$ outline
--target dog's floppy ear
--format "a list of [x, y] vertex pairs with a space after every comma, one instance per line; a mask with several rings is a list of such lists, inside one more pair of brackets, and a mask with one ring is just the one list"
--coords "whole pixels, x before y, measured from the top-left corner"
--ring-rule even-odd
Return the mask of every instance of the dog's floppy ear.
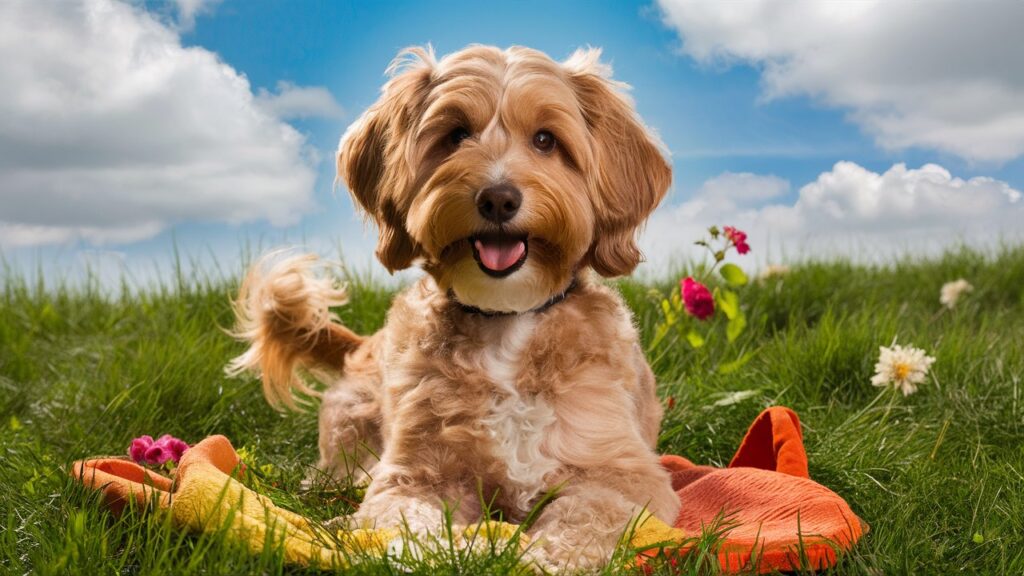
[[404, 49], [387, 69], [394, 76], [384, 85], [379, 100], [348, 128], [341, 140], [337, 158], [338, 179], [344, 182], [356, 203], [374, 220], [379, 232], [376, 254], [381, 263], [391, 272], [409, 267], [420, 254], [420, 249], [407, 231], [405, 225], [406, 210], [411, 199], [409, 189], [413, 176], [406, 160], [407, 145], [429, 87], [431, 74], [436, 65], [432, 47]]
[[610, 79], [611, 68], [599, 62], [600, 49], [579, 49], [563, 64], [595, 144], [593, 164], [590, 171], [596, 220], [595, 239], [589, 254], [589, 263], [600, 274], [607, 277], [625, 275], [633, 271], [643, 257], [636, 244], [636, 231], [665, 195], [671, 182], [671, 168], [661, 151], [661, 144], [639, 119], [625, 91], [629, 86]]

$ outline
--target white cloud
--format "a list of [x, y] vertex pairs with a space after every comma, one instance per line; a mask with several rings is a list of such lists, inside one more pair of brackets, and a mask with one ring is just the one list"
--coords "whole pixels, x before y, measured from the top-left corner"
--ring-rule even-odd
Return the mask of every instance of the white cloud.
[[844, 160], [802, 187], [792, 203], [781, 202], [789, 184], [774, 176], [726, 173], [707, 181], [690, 200], [679, 205], [660, 208], [651, 218], [640, 242], [650, 262], [644, 269], [657, 274], [677, 255], [698, 255], [691, 247], [709, 225], [733, 225], [749, 232], [753, 257], [739, 262], [759, 261], [763, 263], [783, 253], [793, 256], [824, 256], [837, 253], [864, 259], [882, 258], [906, 252], [933, 253], [957, 243], [983, 245], [1002, 239], [1021, 239], [1024, 205], [1021, 192], [1000, 181], [982, 176], [966, 180], [952, 176], [947, 169], [931, 163], [914, 170], [897, 163], [881, 174]]
[[262, 88], [258, 91], [257, 100], [259, 106], [274, 116], [284, 119], [311, 118], [315, 117], [326, 118], [341, 118], [344, 114], [344, 110], [327, 89], [319, 86], [302, 87], [286, 81], [278, 81], [276, 94]]
[[56, 244], [64, 244], [80, 240], [96, 245], [111, 244], [124, 244], [146, 239], [156, 235], [165, 227], [163, 223], [154, 221], [126, 224], [119, 226], [98, 227], [94, 226], [45, 226], [0, 222], [0, 247], [9, 247], [13, 248], [29, 246]]
[[72, 2], [0, 1], [0, 123], [0, 244], [17, 246], [85, 240], [96, 244], [129, 242], [147, 238], [179, 221], [221, 221], [235, 223], [265, 219], [276, 225], [293, 224], [314, 205], [315, 159], [302, 134], [259, 106], [246, 78], [205, 49], [182, 47], [178, 33], [138, 7], [106, 0]]
[[197, 15], [210, 12], [222, 0], [173, 0], [177, 15], [177, 25], [179, 29], [184, 31], [191, 30], [195, 24], [195, 20]]
[[[675, 207], [663, 207], [654, 214], [647, 226], [645, 238], [649, 240], [652, 236], [661, 239], [666, 239], [682, 226], [691, 231], [709, 226], [718, 222], [704, 221], [708, 215], [733, 214], [785, 194], [790, 188], [789, 182], [776, 176], [726, 172], [705, 182], [698, 191], [689, 201]], [[648, 242], [649, 249], [645, 253], [670, 253], [679, 247], [679, 243], [658, 245]], [[685, 243], [688, 237], [680, 235], [677, 239]], [[691, 241], [696, 240], [700, 233], [694, 233]]]
[[713, 198], [723, 207], [730, 209], [735, 208], [738, 204], [749, 205], [779, 197], [789, 191], [790, 186], [787, 180], [771, 175], [759, 175], [748, 173], [733, 173], [728, 172], [707, 181], [702, 185], [699, 196]]
[[922, 147], [949, 152], [970, 160], [1000, 162], [1024, 155], [1024, 66], [1020, 65], [1024, 39], [1020, 26], [1024, 19], [1024, 2], [1005, 0], [978, 2], [925, 2], [895, 1], [821, 2], [817, 0], [760, 0], [742, 3], [695, 0], [658, 0], [667, 24], [680, 32], [684, 52], [705, 64], [749, 63], [761, 69], [765, 98], [805, 95], [850, 111], [850, 117], [887, 149]]

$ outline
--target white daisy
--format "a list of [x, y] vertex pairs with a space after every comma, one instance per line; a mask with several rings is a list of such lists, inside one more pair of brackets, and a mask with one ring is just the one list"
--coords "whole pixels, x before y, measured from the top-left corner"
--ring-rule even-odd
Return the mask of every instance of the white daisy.
[[961, 278], [954, 281], [948, 282], [943, 285], [940, 291], [940, 303], [950, 309], [954, 308], [957, 302], [962, 295], [973, 290], [973, 286], [964, 279]]
[[915, 392], [919, 384], [923, 383], [930, 367], [935, 361], [934, 357], [927, 356], [924, 351], [916, 348], [894, 345], [890, 347], [880, 347], [880, 353], [879, 360], [875, 366], [876, 373], [870, 382], [875, 386], [890, 386], [901, 391], [905, 397]]

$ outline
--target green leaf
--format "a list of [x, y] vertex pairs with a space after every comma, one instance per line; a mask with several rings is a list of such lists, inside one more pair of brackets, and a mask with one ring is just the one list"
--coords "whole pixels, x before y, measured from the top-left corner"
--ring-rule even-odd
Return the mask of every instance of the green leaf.
[[670, 301], [672, 306], [675, 311], [680, 312], [683, 308], [683, 304], [680, 293], [678, 290], [672, 292]]
[[747, 276], [742, 269], [732, 263], [723, 265], [720, 271], [721, 276], [732, 286], [738, 287], [746, 285], [749, 281]]
[[675, 324], [677, 320], [676, 314], [668, 300], [663, 299], [661, 302], [661, 308], [666, 320], [666, 324], [670, 326]]
[[747, 352], [737, 359], [727, 363], [720, 364], [717, 371], [721, 374], [730, 374], [737, 371], [750, 361], [753, 357], [753, 352]]
[[717, 296], [716, 298], [719, 309], [731, 320], [739, 314], [739, 299], [737, 294], [729, 290], [722, 290]]
[[662, 341], [666, 335], [668, 330], [668, 325], [663, 323], [657, 325], [654, 336], [649, 347], [651, 351], [652, 350], [656, 349]]
[[700, 334], [693, 330], [691, 330], [686, 334], [686, 338], [690, 345], [695, 349], [699, 349], [705, 345], [705, 340]]
[[729, 342], [734, 342], [742, 333], [746, 327], [747, 323], [743, 314], [740, 312], [729, 320], [726, 330], [726, 334]]

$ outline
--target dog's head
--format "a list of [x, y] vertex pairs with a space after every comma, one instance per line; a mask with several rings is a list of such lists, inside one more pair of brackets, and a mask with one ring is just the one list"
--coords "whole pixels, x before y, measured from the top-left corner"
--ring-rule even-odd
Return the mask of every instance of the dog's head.
[[421, 262], [443, 290], [451, 289], [461, 302], [491, 311], [524, 311], [538, 306], [565, 289], [578, 269], [589, 266], [606, 277], [629, 274], [642, 258], [635, 242], [637, 229], [664, 196], [672, 174], [655, 138], [641, 123], [624, 92], [627, 87], [610, 79], [610, 69], [598, 61], [598, 49], [580, 50], [560, 64], [538, 51], [520, 47], [505, 50], [475, 45], [437, 61], [429, 48], [406, 49], [392, 65], [393, 78], [384, 86], [381, 97], [344, 133], [338, 155], [338, 173], [357, 202], [375, 222], [379, 231], [377, 257], [391, 272]]

